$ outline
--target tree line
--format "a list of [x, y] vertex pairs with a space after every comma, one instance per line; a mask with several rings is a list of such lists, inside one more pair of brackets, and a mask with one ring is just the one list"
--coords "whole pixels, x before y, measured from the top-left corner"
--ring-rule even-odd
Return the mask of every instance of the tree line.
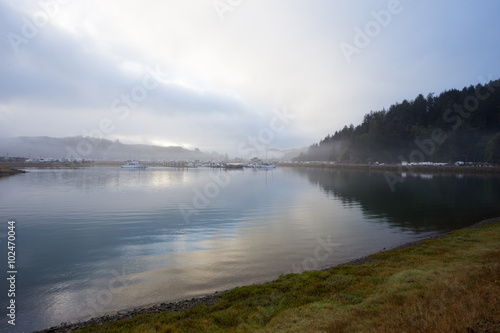
[[437, 96], [433, 92], [424, 97], [421, 93], [412, 101], [405, 100], [390, 106], [388, 110], [372, 111], [364, 116], [363, 122], [357, 126], [346, 126], [309, 147], [307, 153], [302, 153], [294, 160], [301, 161], [335, 161], [339, 163], [398, 163], [404, 160], [410, 162], [421, 162], [425, 161], [450, 163], [455, 161], [500, 163], [500, 79], [481, 85], [465, 87], [461, 90], [453, 89], [445, 91]]

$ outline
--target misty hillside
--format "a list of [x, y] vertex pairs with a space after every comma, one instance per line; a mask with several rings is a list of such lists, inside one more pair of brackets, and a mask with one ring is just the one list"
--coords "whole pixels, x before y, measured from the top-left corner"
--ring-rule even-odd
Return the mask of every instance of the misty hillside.
[[53, 137], [26, 137], [4, 138], [0, 139], [0, 156], [12, 156], [37, 158], [41, 157], [66, 158], [78, 158], [98, 160], [119, 160], [121, 161], [130, 159], [145, 160], [193, 160], [197, 159], [202, 160], [217, 160], [221, 158], [220, 154], [214, 153], [209, 154], [201, 152], [197, 149], [193, 150], [188, 150], [181, 147], [166, 147], [136, 144], [132, 145], [110, 140], [78, 136], [78, 137], [55, 138]]
[[481, 161], [500, 163], [500, 79], [484, 85], [469, 86], [461, 90], [453, 89], [445, 91], [437, 96], [431, 93], [424, 97], [421, 93], [412, 101], [405, 100], [390, 106], [388, 110], [373, 111], [365, 115], [363, 122], [357, 126], [350, 125], [326, 137], [317, 144], [310, 146], [307, 152], [300, 155], [296, 160], [303, 161], [334, 161], [346, 163], [395, 162], [405, 161], [414, 162], [428, 161], [439, 162], [468, 161], [476, 162]]

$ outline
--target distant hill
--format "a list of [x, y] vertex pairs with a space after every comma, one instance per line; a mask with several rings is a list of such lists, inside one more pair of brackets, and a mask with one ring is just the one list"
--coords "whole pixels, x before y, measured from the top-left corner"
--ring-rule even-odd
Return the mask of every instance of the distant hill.
[[251, 157], [256, 157], [263, 160], [272, 161], [282, 161], [286, 160], [290, 161], [297, 157], [301, 153], [307, 152], [308, 146], [303, 148], [299, 148], [283, 150], [281, 149], [271, 148], [267, 150], [262, 150], [257, 152]]
[[307, 146], [302, 148], [297, 148], [285, 151], [281, 157], [280, 155], [280, 159], [284, 161], [290, 161], [294, 159], [302, 153], [306, 153], [308, 150]]
[[357, 126], [350, 125], [326, 137], [317, 144], [310, 146], [307, 152], [299, 155], [295, 160], [302, 161], [334, 161], [346, 163], [395, 162], [420, 162], [424, 161], [441, 162], [466, 161], [473, 162], [483, 161], [500, 163], [500, 79], [484, 85], [469, 86], [461, 90], [453, 89], [445, 91], [436, 97], [432, 92], [425, 97], [420, 93], [414, 100], [393, 104], [387, 110], [373, 111], [365, 115], [363, 122]]
[[100, 138], [82, 137], [83, 136], [59, 138], [41, 136], [43, 137], [24, 137], [4, 138], [0, 139], [0, 156], [18, 156], [35, 158], [42, 157], [65, 158], [78, 158], [98, 160], [106, 160], [110, 161], [117, 160], [121, 161], [131, 159], [156, 161], [157, 160], [218, 160], [224, 157], [216, 153], [204, 153], [197, 149], [191, 150], [175, 146], [169, 147], [135, 144], [124, 144], [118, 141], [112, 141]]

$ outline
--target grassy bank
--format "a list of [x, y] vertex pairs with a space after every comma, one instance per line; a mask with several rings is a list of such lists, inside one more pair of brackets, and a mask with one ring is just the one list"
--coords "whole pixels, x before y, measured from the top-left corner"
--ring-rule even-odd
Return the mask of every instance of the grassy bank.
[[13, 175], [21, 173], [24, 173], [25, 171], [14, 169], [2, 166], [0, 166], [0, 177], [10, 176]]
[[215, 306], [201, 306], [182, 312], [166, 312], [154, 315], [141, 315], [128, 320], [114, 322], [99, 326], [90, 326], [78, 332], [311, 332], [448, 332], [452, 331], [469, 332], [500, 332], [500, 218], [496, 223], [473, 229], [458, 230], [442, 238], [422, 242], [419, 246], [388, 251], [370, 256], [369, 262], [361, 265], [341, 265], [328, 270], [284, 275], [272, 283], [237, 288], [223, 294]]

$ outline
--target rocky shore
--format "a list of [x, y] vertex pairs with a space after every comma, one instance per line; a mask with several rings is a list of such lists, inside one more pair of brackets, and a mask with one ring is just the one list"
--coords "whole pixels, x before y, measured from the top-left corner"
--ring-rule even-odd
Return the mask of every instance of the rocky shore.
[[156, 314], [164, 312], [179, 312], [202, 305], [212, 305], [217, 302], [222, 292], [216, 292], [216, 293], [197, 298], [186, 299], [175, 302], [154, 304], [136, 308], [119, 311], [85, 321], [72, 323], [62, 323], [61, 325], [35, 332], [40, 333], [57, 333], [70, 332], [91, 325], [101, 325], [110, 322], [132, 318], [139, 315], [146, 314]]
[[[63, 323], [57, 326], [34, 332], [36, 333], [61, 333], [70, 332], [75, 330], [84, 328], [90, 325], [101, 325], [110, 322], [132, 318], [139, 315], [146, 314], [155, 314], [163, 312], [177, 312], [187, 310], [202, 305], [206, 305], [210, 306], [215, 304], [219, 299], [222, 292], [217, 292], [202, 297], [180, 300], [175, 302], [154, 304], [126, 310], [122, 310], [102, 316], [93, 318], [87, 321], [71, 323]], [[438, 239], [450, 233], [444, 232], [415, 241], [403, 244], [394, 248], [381, 251], [382, 252], [419, 246], [422, 242], [433, 239]], [[349, 265], [362, 265], [376, 260], [369, 256], [365, 256], [336, 266]], [[500, 217], [481, 221], [465, 229], [475, 228], [500, 222]], [[326, 267], [320, 270], [328, 270], [333, 267]]]

